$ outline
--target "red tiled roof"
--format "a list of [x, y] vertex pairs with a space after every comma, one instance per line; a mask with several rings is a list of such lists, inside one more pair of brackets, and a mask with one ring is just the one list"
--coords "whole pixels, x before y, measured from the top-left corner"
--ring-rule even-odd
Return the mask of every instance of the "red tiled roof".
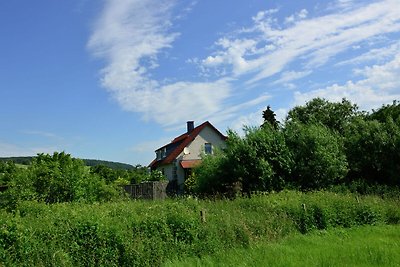
[[[196, 127], [189, 133], [185, 133], [179, 136], [172, 140], [171, 144], [174, 143], [181, 141], [181, 142], [172, 152], [167, 155], [167, 157], [161, 160], [153, 160], [149, 165], [149, 167], [154, 168], [161, 165], [172, 163], [178, 156], [183, 150], [186, 146], [190, 144], [195, 138], [204, 128], [208, 126], [212, 128], [215, 132], [219, 134], [224, 141], [227, 137], [220, 132], [208, 121], [207, 121]], [[166, 146], [166, 145], [162, 147], [160, 148], [162, 148]]]

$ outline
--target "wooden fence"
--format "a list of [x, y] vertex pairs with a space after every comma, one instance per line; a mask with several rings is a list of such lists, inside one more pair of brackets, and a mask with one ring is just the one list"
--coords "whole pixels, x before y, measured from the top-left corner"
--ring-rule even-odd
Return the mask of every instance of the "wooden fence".
[[167, 194], [167, 188], [168, 182], [161, 181], [157, 181], [153, 182], [143, 182], [139, 184], [133, 184], [124, 186], [124, 190], [133, 198], [138, 199], [162, 200], [166, 198]]

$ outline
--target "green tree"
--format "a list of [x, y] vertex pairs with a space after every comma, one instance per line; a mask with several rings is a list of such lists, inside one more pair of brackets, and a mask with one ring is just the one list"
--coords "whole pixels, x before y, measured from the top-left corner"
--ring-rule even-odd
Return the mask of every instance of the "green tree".
[[18, 168], [16, 167], [15, 163], [11, 161], [3, 162], [0, 161], [0, 185], [7, 185], [12, 179], [13, 175], [14, 175], [18, 172]]
[[333, 103], [321, 98], [315, 98], [308, 102], [307, 102], [305, 106], [298, 106], [289, 111], [286, 121], [286, 125], [295, 122], [299, 122], [305, 124], [321, 124], [326, 126], [331, 130], [339, 132], [341, 135], [346, 127], [353, 117], [362, 115], [362, 113], [358, 111], [357, 105], [353, 104], [348, 100], [344, 99], [340, 102]]
[[228, 131], [228, 137], [225, 149], [220, 153], [213, 156], [207, 156], [203, 159], [203, 163], [196, 169], [196, 174], [198, 186], [200, 192], [216, 193], [217, 192], [225, 192], [231, 188], [236, 184], [241, 184], [243, 192], [248, 194], [252, 191], [259, 190], [266, 191], [282, 189], [285, 184], [285, 180], [289, 177], [292, 164], [291, 155], [285, 143], [284, 137], [281, 131], [274, 129], [272, 125], [268, 124], [262, 128], [250, 127], [245, 128], [245, 137], [240, 137], [236, 132]]
[[279, 123], [276, 119], [276, 114], [271, 110], [270, 106], [267, 106], [267, 109], [263, 111], [263, 115], [262, 116], [264, 120], [262, 127], [267, 127], [268, 124], [272, 126], [275, 130], [276, 129], [279, 127]]
[[355, 119], [347, 128], [345, 132], [345, 139], [346, 154], [350, 165], [349, 180], [363, 179], [370, 183], [377, 183], [395, 185], [400, 185], [400, 179], [398, 174], [400, 173], [400, 128], [399, 124], [394, 122], [391, 117], [385, 117], [386, 122], [380, 122], [377, 120], [367, 120], [360, 118]]
[[377, 110], [373, 110], [373, 111], [368, 117], [369, 120], [376, 120], [382, 123], [384, 123], [388, 121], [388, 120], [392, 120], [398, 124], [400, 124], [400, 103], [397, 101], [393, 101], [393, 103], [389, 105], [384, 105], [380, 108]]
[[325, 126], [320, 124], [312, 124], [292, 123], [285, 128], [287, 143], [291, 151], [295, 163], [293, 169], [292, 175], [294, 184], [304, 190], [325, 188], [331, 185], [341, 183], [344, 179], [347, 172], [347, 162], [341, 138], [336, 132], [333, 132]]

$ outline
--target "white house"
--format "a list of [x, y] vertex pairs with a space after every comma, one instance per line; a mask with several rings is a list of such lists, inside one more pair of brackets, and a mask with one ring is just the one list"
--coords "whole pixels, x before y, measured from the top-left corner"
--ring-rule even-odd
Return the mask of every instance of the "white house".
[[153, 170], [160, 170], [167, 178], [167, 179], [178, 187], [177, 189], [182, 189], [185, 180], [191, 173], [192, 168], [201, 162], [201, 154], [213, 154], [216, 147], [223, 148], [225, 145], [225, 141], [227, 137], [215, 128], [211, 123], [207, 121], [196, 127], [194, 127], [194, 121], [187, 121], [187, 132], [173, 139], [170, 143], [159, 148], [155, 152], [157, 157], [150, 163], [149, 167]]

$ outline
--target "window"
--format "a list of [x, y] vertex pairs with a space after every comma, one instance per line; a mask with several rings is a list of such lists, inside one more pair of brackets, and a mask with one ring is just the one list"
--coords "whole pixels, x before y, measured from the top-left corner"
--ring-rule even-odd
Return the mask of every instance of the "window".
[[205, 154], [212, 154], [212, 144], [210, 143], [205, 143]]
[[162, 151], [158, 150], [156, 152], [156, 159], [159, 160], [162, 158], [161, 152]]
[[156, 151], [156, 159], [159, 160], [160, 160], [166, 157], [167, 152], [166, 147], [163, 148]]

